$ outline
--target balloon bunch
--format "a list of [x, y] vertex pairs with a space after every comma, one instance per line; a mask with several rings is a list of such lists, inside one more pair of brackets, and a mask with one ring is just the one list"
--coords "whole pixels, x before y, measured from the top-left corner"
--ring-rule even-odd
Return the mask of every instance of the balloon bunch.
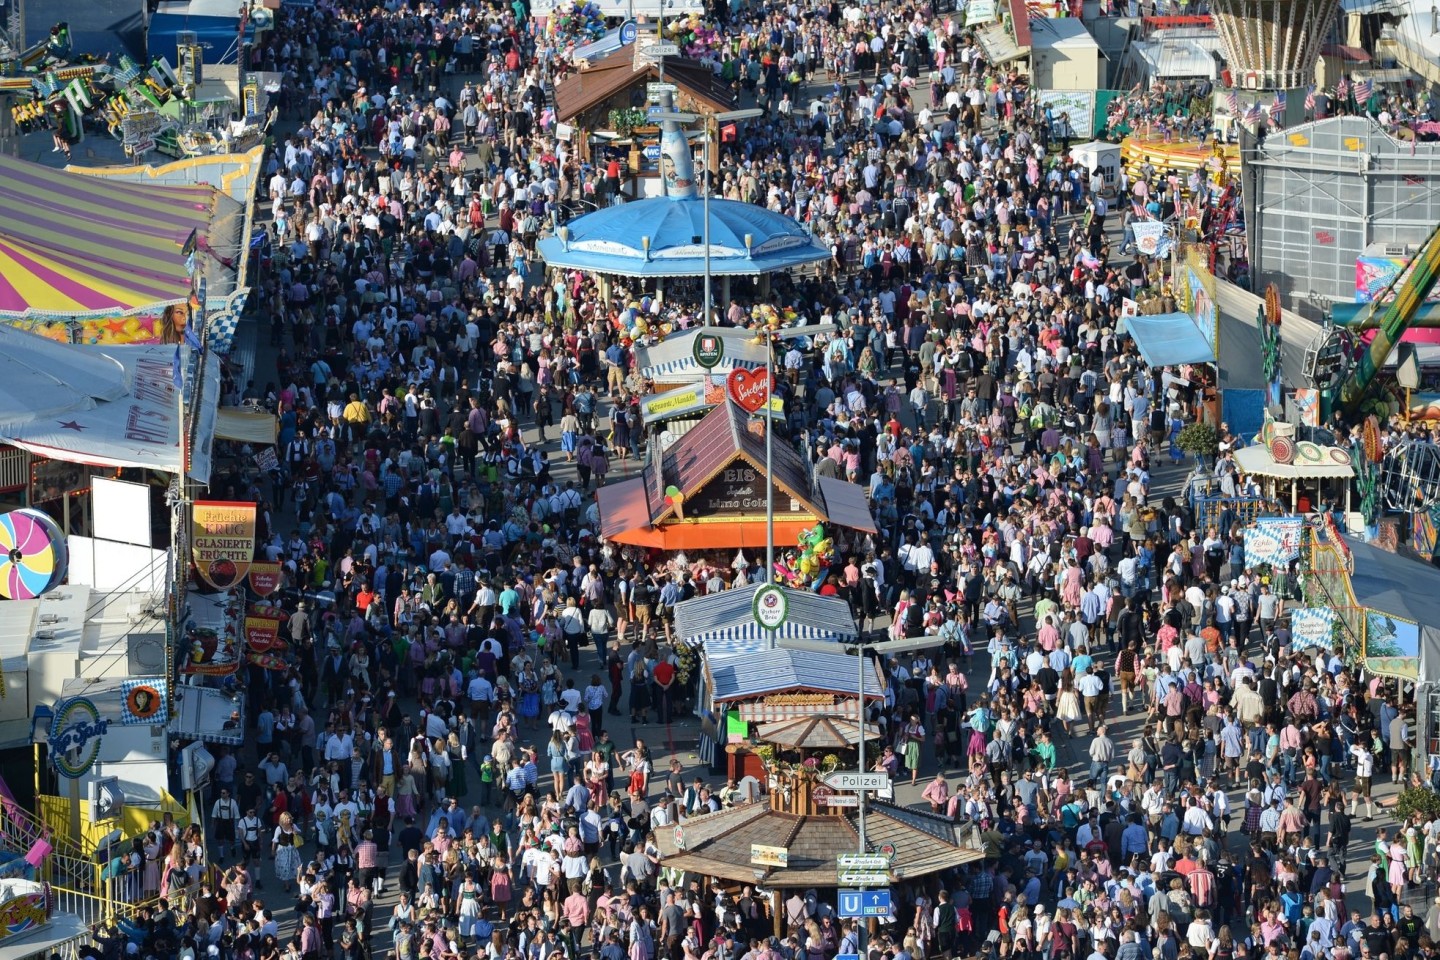
[[662, 306], [651, 297], [647, 296], [639, 300], [631, 301], [618, 315], [615, 322], [621, 334], [622, 345], [628, 346], [633, 343], [643, 341], [649, 336], [657, 340], [662, 339], [674, 331], [675, 325], [670, 319], [658, 320], [654, 318]]
[[599, 6], [596, 2], [576, 2], [567, 10], [558, 9], [547, 21], [547, 28], [552, 37], [563, 37], [570, 38], [582, 43], [594, 41], [602, 37], [606, 31], [605, 21]]
[[798, 539], [798, 550], [786, 551], [783, 558], [775, 562], [775, 572], [779, 581], [789, 586], [801, 589], [808, 588], [818, 592], [825, 579], [826, 573], [833, 564], [836, 556], [833, 539], [826, 534], [823, 524], [817, 523], [814, 527], [803, 530]]

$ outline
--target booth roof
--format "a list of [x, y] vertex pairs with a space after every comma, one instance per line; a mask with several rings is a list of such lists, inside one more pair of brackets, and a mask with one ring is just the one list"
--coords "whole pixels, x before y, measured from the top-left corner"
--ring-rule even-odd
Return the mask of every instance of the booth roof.
[[192, 232], [206, 242], [221, 194], [211, 186], [151, 186], [61, 171], [0, 154], [0, 314], [23, 315], [32, 312], [67, 317], [123, 313], [147, 306], [183, 302], [192, 290], [184, 247]]
[[[660, 79], [658, 62], [645, 61], [638, 69], [634, 57], [639, 46], [633, 44], [616, 49], [591, 63], [586, 68], [572, 73], [555, 85], [556, 118], [563, 122], [569, 122], [585, 111], [607, 100], [614, 95], [636, 84]], [[713, 113], [733, 109], [737, 101], [724, 82], [705, 64], [690, 58], [673, 56], [664, 58], [665, 81], [673, 83], [683, 92], [701, 103]]]
[[1352, 553], [1354, 561], [1350, 582], [1356, 601], [1361, 605], [1421, 624], [1423, 631], [1434, 629], [1440, 622], [1440, 570], [1416, 557], [1390, 552], [1356, 538], [1342, 535], [1345, 544]]
[[[815, 691], [854, 696], [859, 680], [856, 662], [852, 656], [839, 652], [832, 654], [779, 648], [740, 655], [707, 658], [712, 697], [718, 703], [792, 691]], [[872, 661], [864, 672], [866, 696], [873, 698], [884, 697], [884, 687], [875, 665]]]
[[[766, 886], [785, 889], [836, 885], [836, 853], [854, 850], [859, 835], [851, 815], [796, 815], [772, 810], [767, 800], [688, 819], [681, 829], [658, 831], [657, 838], [663, 866], [748, 883], [754, 882], [758, 870]], [[891, 843], [894, 847], [893, 871], [897, 880], [910, 880], [985, 858], [976, 826], [871, 799], [867, 802], [866, 839], [873, 849]], [[783, 837], [788, 853], [788, 866], [764, 868], [751, 866], [752, 844], [774, 844]], [[676, 845], [676, 837], [683, 838], [683, 850]]]
[[[694, 645], [704, 644], [712, 654], [728, 649], [738, 652], [753, 649], [767, 640], [767, 632], [756, 623], [752, 615], [753, 598], [761, 585], [753, 584], [693, 598], [675, 605], [675, 629], [678, 636]], [[776, 632], [788, 637], [853, 642], [859, 635], [847, 602], [839, 597], [823, 596], [808, 590], [783, 588], [789, 600], [789, 618]]]
[[[704, 254], [705, 204], [702, 198], [651, 197], [600, 209], [569, 222], [568, 241], [554, 235], [541, 241], [538, 250], [548, 266], [623, 276], [702, 276], [708, 265]], [[817, 242], [798, 221], [754, 204], [714, 197], [709, 201], [709, 268], [711, 275], [755, 276], [829, 259], [829, 250]], [[648, 256], [644, 247], [645, 236], [650, 243]]]
[[1354, 476], [1354, 469], [1349, 461], [1338, 462], [1329, 456], [1329, 451], [1341, 448], [1321, 447], [1324, 458], [1318, 462], [1293, 462], [1288, 464], [1276, 462], [1265, 444], [1255, 444], [1235, 451], [1235, 464], [1245, 473], [1288, 480], [1306, 479], [1349, 478]]

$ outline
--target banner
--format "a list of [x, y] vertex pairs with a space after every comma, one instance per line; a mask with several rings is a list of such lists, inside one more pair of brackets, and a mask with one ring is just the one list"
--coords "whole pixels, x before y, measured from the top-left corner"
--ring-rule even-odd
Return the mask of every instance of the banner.
[[970, 0], [965, 7], [966, 19], [964, 24], [968, 27], [983, 24], [996, 19], [997, 7], [995, 0]]
[[126, 679], [122, 684], [122, 711], [120, 719], [123, 725], [164, 724], [168, 722], [168, 681], [163, 678]]
[[1424, 560], [1429, 561], [1433, 559], [1440, 537], [1434, 517], [1429, 511], [1418, 511], [1413, 516], [1411, 543], [1412, 549]]
[[280, 564], [264, 563], [255, 563], [250, 566], [249, 574], [250, 588], [261, 598], [267, 597], [278, 589], [282, 581], [282, 568]]
[[1301, 608], [1291, 611], [1290, 617], [1291, 647], [1298, 649], [1328, 649], [1332, 646], [1333, 626], [1337, 618], [1335, 611], [1329, 608]]
[[1258, 518], [1245, 532], [1244, 541], [1245, 564], [1250, 568], [1265, 564], [1281, 571], [1294, 559], [1298, 557], [1304, 520], [1299, 517]]
[[1094, 135], [1096, 108], [1096, 90], [1039, 90], [1036, 95], [1042, 117], [1048, 108], [1053, 119], [1053, 133], [1057, 138], [1065, 135], [1067, 125], [1069, 135], [1083, 142], [1089, 140]]
[[1366, 608], [1365, 615], [1364, 655], [1366, 668], [1375, 674], [1408, 679], [1417, 679], [1419, 670], [1420, 627], [1416, 623], [1400, 619], [1382, 611]]
[[1147, 256], [1160, 257], [1168, 255], [1172, 244], [1171, 238], [1166, 235], [1166, 224], [1158, 220], [1136, 220], [1131, 225], [1137, 251]]
[[256, 653], [264, 653], [272, 649], [279, 637], [279, 621], [270, 618], [252, 617], [247, 617], [244, 622], [244, 629], [247, 644], [250, 650]]
[[1313, 427], [1319, 427], [1320, 396], [1318, 390], [1313, 388], [1296, 388], [1292, 395], [1292, 404], [1299, 418], [1300, 424]]
[[[1405, 257], [1375, 256], [1361, 256], [1356, 259], [1356, 282], [1355, 303], [1366, 303], [1375, 301], [1396, 278], [1409, 273], [1410, 259]], [[1440, 286], [1431, 290], [1426, 298], [1426, 302], [1440, 302]], [[1391, 297], [1386, 299], [1393, 299], [1393, 291]]]
[[238, 584], [247, 576], [255, 550], [256, 506], [253, 502], [198, 501], [193, 504], [191, 530], [193, 561], [199, 576], [214, 588], [223, 590]]

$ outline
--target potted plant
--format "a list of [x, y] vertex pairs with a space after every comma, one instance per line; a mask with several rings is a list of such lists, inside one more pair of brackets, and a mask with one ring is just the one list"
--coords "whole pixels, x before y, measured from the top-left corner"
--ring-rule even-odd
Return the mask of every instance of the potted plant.
[[1215, 428], [1210, 424], [1199, 421], [1185, 425], [1177, 435], [1176, 444], [1179, 449], [1194, 456], [1197, 466], [1202, 466], [1218, 451], [1219, 437]]
[[1405, 824], [1416, 813], [1421, 814], [1427, 821], [1440, 817], [1440, 795], [1427, 786], [1409, 787], [1400, 792], [1397, 798], [1393, 811], [1395, 818]]

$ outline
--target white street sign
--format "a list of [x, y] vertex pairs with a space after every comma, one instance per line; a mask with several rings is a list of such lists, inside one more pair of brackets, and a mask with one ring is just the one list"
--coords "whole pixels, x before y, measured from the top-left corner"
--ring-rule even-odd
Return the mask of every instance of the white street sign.
[[858, 807], [858, 796], [853, 794], [837, 794], [822, 798], [824, 804], [831, 807]]
[[665, 41], [651, 43], [645, 50], [646, 54], [652, 57], [678, 56], [680, 49], [677, 43]]
[[835, 789], [854, 791], [881, 791], [889, 788], [890, 784], [889, 775], [884, 772], [836, 771], [825, 776], [823, 781], [826, 785]]
[[889, 873], [865, 872], [840, 872], [837, 878], [839, 884], [847, 886], [889, 886], [892, 881]]
[[[659, 102], [665, 93], [673, 95], [678, 94], [678, 88], [675, 84], [667, 83], [652, 82], [646, 84], [647, 94], [647, 99], [652, 102]], [[652, 46], [646, 53], [652, 53], [654, 49]]]
[[855, 871], [888, 872], [890, 868], [890, 858], [883, 855], [871, 854], [838, 854], [837, 859], [837, 868], [841, 871]]

